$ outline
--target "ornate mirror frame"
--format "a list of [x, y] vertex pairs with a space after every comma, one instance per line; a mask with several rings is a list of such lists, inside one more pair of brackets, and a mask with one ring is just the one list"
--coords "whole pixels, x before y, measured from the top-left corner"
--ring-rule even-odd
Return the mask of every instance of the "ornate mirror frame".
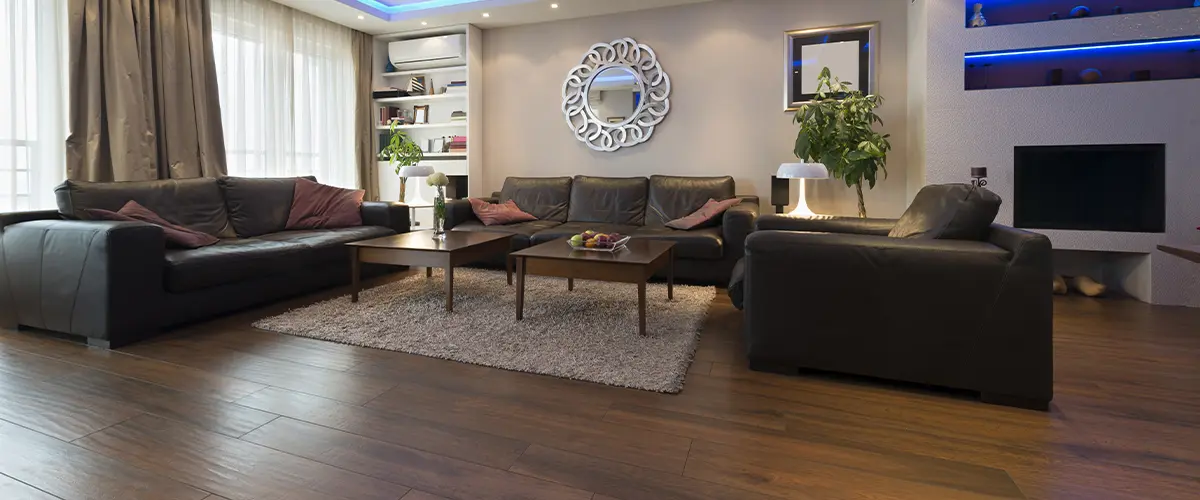
[[[663, 121], [670, 109], [670, 79], [659, 63], [653, 49], [630, 38], [621, 38], [608, 43], [599, 43], [592, 46], [582, 59], [580, 64], [571, 69], [564, 82], [562, 93], [562, 109], [566, 120], [577, 138], [596, 151], [612, 152], [624, 147], [632, 147], [649, 140], [656, 126]], [[614, 67], [623, 68], [632, 72], [637, 78], [642, 91], [638, 106], [630, 116], [620, 123], [608, 123], [596, 115], [589, 105], [588, 97], [593, 81], [602, 71]]]

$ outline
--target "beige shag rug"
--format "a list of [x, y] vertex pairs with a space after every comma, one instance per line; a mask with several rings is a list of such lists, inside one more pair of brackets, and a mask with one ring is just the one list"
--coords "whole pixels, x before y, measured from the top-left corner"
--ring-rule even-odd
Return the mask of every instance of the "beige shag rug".
[[443, 276], [437, 269], [431, 279], [423, 273], [361, 292], [359, 303], [351, 303], [347, 295], [255, 322], [257, 328], [334, 342], [397, 351], [493, 367], [666, 393], [679, 393], [697, 345], [699, 333], [716, 292], [714, 287], [674, 286], [674, 300], [668, 302], [666, 284], [652, 283], [647, 288], [647, 337], [638, 336], [637, 285], [576, 280], [574, 291], [568, 292], [566, 279], [527, 276], [524, 320], [515, 321], [515, 288], [507, 285], [504, 272], [464, 268], [455, 269], [455, 311], [447, 314], [444, 309]]

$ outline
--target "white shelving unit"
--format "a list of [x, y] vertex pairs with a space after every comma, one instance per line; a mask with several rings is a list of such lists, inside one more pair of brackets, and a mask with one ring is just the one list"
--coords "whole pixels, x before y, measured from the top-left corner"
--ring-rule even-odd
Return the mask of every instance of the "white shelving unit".
[[[377, 115], [383, 107], [394, 107], [412, 112], [414, 106], [428, 106], [428, 123], [396, 126], [423, 149], [427, 149], [430, 139], [442, 139], [458, 136], [468, 136], [468, 151], [450, 153], [426, 152], [422, 163], [450, 176], [467, 176], [469, 196], [478, 196], [485, 191], [482, 181], [482, 74], [482, 31], [470, 24], [448, 27], [375, 36], [374, 88], [408, 88], [409, 78], [416, 76], [426, 76], [426, 88], [434, 89], [435, 94], [376, 99]], [[451, 34], [466, 34], [466, 64], [426, 68], [400, 66], [388, 72], [388, 44], [395, 41], [410, 40]], [[386, 201], [394, 201], [399, 199], [399, 181], [390, 162], [378, 161], [381, 197]], [[419, 192], [424, 199], [432, 200], [434, 196], [433, 188], [427, 186], [422, 178], [408, 181], [406, 198], [411, 200]], [[414, 229], [432, 227], [432, 210], [428, 207], [416, 207], [414, 211]], [[467, 81], [466, 92], [436, 93], [453, 81]], [[390, 127], [383, 123], [377, 123], [377, 141], [387, 141]], [[450, 121], [451, 114], [457, 111], [466, 112], [468, 120]], [[376, 151], [383, 146], [377, 142]]]

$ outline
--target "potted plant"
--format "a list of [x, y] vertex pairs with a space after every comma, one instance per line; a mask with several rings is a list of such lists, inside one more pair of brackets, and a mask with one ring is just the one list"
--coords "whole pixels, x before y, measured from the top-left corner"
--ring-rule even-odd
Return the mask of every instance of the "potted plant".
[[891, 147], [888, 134], [879, 134], [873, 130], [873, 125], [883, 123], [875, 111], [883, 102], [882, 96], [865, 95], [860, 91], [850, 89], [850, 83], [831, 77], [829, 68], [824, 68], [819, 75], [817, 93], [814, 100], [801, 106], [795, 115], [794, 122], [801, 126], [796, 139], [794, 153], [799, 159], [823, 163], [834, 178], [843, 180], [847, 186], [857, 190], [859, 217], [867, 216], [862, 187], [864, 179], [872, 189], [881, 170], [886, 179], [886, 159]]
[[[416, 165], [423, 160], [423, 153], [418, 145], [405, 133], [397, 130], [398, 120], [392, 120], [389, 127], [390, 136], [389, 141], [380, 154], [380, 158], [389, 161], [394, 168], [395, 173], [399, 176], [402, 167]], [[405, 202], [407, 177], [400, 177], [400, 187], [398, 201]]]

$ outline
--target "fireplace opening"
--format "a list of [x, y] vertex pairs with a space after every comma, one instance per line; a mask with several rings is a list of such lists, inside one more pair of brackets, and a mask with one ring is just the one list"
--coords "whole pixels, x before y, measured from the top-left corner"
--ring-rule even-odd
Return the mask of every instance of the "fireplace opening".
[[1039, 146], [1020, 146], [1015, 148], [1014, 225], [1020, 228], [1165, 233], [1165, 144], [1134, 144], [1130, 145]]

